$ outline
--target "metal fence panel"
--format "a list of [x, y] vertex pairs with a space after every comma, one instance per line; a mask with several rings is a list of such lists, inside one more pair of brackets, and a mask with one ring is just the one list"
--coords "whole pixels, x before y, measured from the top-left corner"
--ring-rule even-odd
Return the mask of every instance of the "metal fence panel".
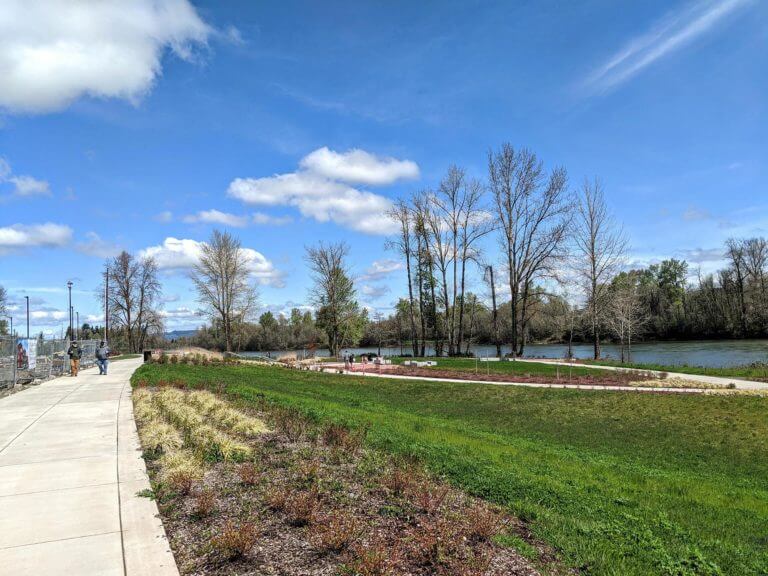
[[[37, 343], [36, 367], [32, 370], [27, 366], [19, 366], [17, 361], [16, 350], [18, 339], [5, 336], [0, 338], [0, 388], [14, 386], [17, 382], [24, 383], [69, 374], [69, 359], [67, 352], [70, 342], [62, 339], [48, 340], [39, 339]], [[82, 340], [78, 342], [82, 350], [81, 368], [88, 368], [95, 365], [96, 361], [95, 354], [99, 341], [93, 340]]]

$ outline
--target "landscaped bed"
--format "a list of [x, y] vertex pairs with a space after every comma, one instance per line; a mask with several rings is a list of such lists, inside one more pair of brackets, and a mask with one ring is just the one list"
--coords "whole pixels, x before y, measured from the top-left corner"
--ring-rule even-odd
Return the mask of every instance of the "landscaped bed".
[[395, 459], [364, 445], [365, 429], [352, 430], [337, 424], [312, 421], [294, 409], [285, 409], [261, 397], [257, 405], [240, 410], [211, 392], [189, 391], [184, 381], [157, 382], [151, 387], [140, 377], [135, 380], [134, 403], [142, 444], [166, 531], [182, 574], [391, 575], [539, 575], [535, 564], [515, 551], [521, 548], [549, 573], [566, 573], [547, 546], [535, 539], [522, 521], [429, 475], [415, 462]]
[[[537, 542], [546, 542], [564, 563], [584, 574], [714, 576], [729, 574], [759, 575], [768, 573], [768, 406], [766, 399], [734, 396], [650, 394], [529, 388], [481, 384], [369, 378], [256, 366], [172, 366], [146, 365], [134, 374], [133, 383], [181, 380], [191, 386], [225, 391], [228, 398], [253, 410], [265, 403], [298, 410], [320, 426], [333, 422], [346, 424], [355, 430], [367, 428], [364, 445], [401, 458], [414, 458], [458, 489], [497, 504], [523, 522]], [[535, 559], [538, 552], [515, 541], [514, 549]], [[383, 473], [373, 479], [382, 486]]]
[[[439, 378], [466, 380], [475, 380], [504, 383], [524, 383], [582, 385], [619, 386], [647, 386], [654, 387], [663, 386], [663, 380], [638, 371], [630, 373], [624, 372], [607, 371], [603, 374], [569, 374], [568, 367], [564, 367], [551, 376], [538, 374], [534, 371], [530, 372], [505, 373], [495, 372], [489, 373], [482, 370], [475, 372], [446, 368], [426, 367], [394, 366], [387, 370], [386, 374], [416, 377]], [[375, 373], [377, 368], [373, 365], [364, 366], [354, 364], [352, 371]]]

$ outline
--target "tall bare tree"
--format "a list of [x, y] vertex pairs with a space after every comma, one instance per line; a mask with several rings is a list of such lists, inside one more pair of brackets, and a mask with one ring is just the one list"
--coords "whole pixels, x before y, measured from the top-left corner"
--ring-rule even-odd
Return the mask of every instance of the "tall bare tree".
[[575, 271], [581, 282], [586, 299], [593, 343], [593, 354], [595, 359], [600, 359], [600, 328], [609, 305], [608, 293], [611, 279], [619, 269], [626, 253], [627, 241], [622, 231], [615, 223], [607, 207], [601, 182], [596, 178], [594, 181], [585, 180], [577, 210], [574, 235], [575, 251]]
[[416, 322], [415, 300], [414, 296], [412, 263], [414, 256], [413, 245], [414, 241], [414, 211], [404, 200], [399, 199], [387, 214], [398, 226], [398, 232], [397, 236], [387, 241], [387, 246], [395, 250], [403, 257], [406, 267], [409, 303], [409, 319], [413, 356], [419, 356], [419, 341]]
[[478, 241], [494, 229], [494, 220], [490, 213], [486, 211], [483, 203], [485, 190], [483, 184], [474, 178], [466, 181], [462, 192], [461, 211], [459, 215], [458, 248], [457, 258], [460, 264], [458, 297], [459, 301], [458, 332], [456, 346], [457, 352], [461, 352], [464, 335], [464, 326], [465, 304], [469, 300], [465, 297], [466, 289], [467, 265], [471, 262], [481, 265]]
[[208, 242], [202, 244], [200, 257], [191, 274], [191, 278], [197, 290], [199, 302], [212, 321], [220, 324], [224, 337], [226, 351], [232, 352], [235, 333], [254, 312], [258, 301], [258, 294], [250, 275], [250, 261], [239, 240], [229, 233], [214, 230]]
[[488, 157], [489, 185], [494, 199], [496, 216], [505, 257], [511, 296], [510, 308], [512, 349], [513, 355], [523, 354], [526, 329], [534, 311], [531, 305], [535, 282], [555, 277], [557, 267], [565, 260], [567, 232], [571, 221], [572, 203], [567, 187], [567, 175], [564, 168], [556, 168], [547, 174], [541, 162], [534, 153], [526, 149], [515, 150], [508, 142], [495, 152], [491, 151]]
[[360, 311], [355, 297], [356, 291], [345, 261], [349, 251], [348, 246], [344, 243], [326, 244], [322, 242], [314, 247], [307, 247], [305, 258], [311, 269], [314, 283], [310, 293], [311, 302], [316, 308], [317, 325], [327, 333], [330, 356], [338, 356], [341, 348], [354, 340], [360, 317]]
[[[154, 259], [150, 257], [137, 258], [124, 250], [117, 256], [107, 262], [107, 273], [109, 281], [109, 289], [107, 293], [112, 334], [125, 334], [127, 348], [132, 352], [142, 351], [148, 334], [162, 331], [162, 319], [159, 312], [161, 293], [161, 285], [158, 278], [158, 270]], [[98, 296], [103, 305], [104, 289], [99, 289]]]

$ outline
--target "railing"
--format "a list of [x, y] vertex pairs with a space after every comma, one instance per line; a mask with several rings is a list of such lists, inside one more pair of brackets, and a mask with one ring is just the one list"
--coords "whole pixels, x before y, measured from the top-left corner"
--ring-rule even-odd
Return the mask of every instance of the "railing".
[[[69, 359], [67, 352], [70, 342], [66, 340], [57, 339], [51, 340], [37, 339], [37, 345], [36, 360], [34, 368], [30, 368], [24, 357], [20, 360], [18, 354], [18, 344], [23, 339], [6, 336], [0, 336], [0, 388], [12, 387], [19, 383], [29, 383], [34, 381], [47, 379], [69, 373]], [[94, 340], [82, 340], [78, 342], [82, 350], [81, 367], [87, 368], [96, 364], [95, 352], [99, 342]]]

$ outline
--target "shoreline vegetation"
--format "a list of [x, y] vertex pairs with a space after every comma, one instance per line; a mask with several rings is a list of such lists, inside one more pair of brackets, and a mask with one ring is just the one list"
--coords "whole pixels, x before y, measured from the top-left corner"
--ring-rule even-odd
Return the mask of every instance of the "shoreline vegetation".
[[[174, 382], [192, 389], [210, 389], [248, 410], [266, 403], [299, 412], [318, 425], [342, 424], [352, 431], [364, 431], [364, 446], [419, 463], [452, 486], [494, 504], [521, 521], [534, 539], [556, 551], [559, 560], [581, 573], [597, 575], [628, 575], [667, 574], [715, 576], [726, 574], [758, 575], [768, 571], [768, 552], [763, 538], [768, 524], [768, 427], [765, 398], [712, 395], [685, 396], [539, 389], [407, 380], [372, 380], [244, 363], [207, 366], [149, 364], [139, 368], [131, 380], [134, 385], [149, 386]], [[524, 554], [525, 546], [512, 545]]]

